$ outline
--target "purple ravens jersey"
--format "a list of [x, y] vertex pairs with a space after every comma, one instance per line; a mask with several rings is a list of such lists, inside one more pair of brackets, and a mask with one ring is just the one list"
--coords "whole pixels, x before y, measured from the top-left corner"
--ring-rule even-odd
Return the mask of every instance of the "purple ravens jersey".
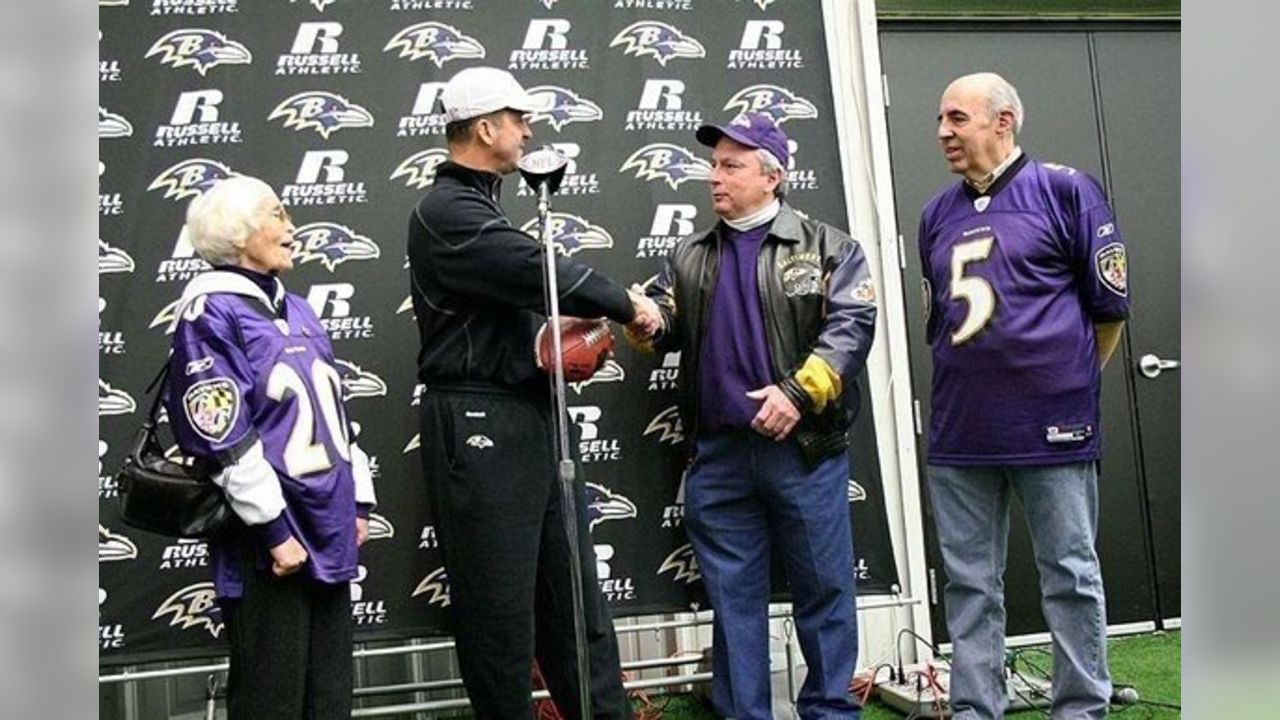
[[933, 374], [928, 462], [935, 465], [1050, 464], [1097, 460], [1100, 455], [1099, 409], [1100, 373], [1094, 323], [1124, 320], [1129, 308], [1125, 246], [1099, 183], [1081, 171], [1023, 157], [983, 195], [961, 182], [941, 192], [923, 209], [918, 246], [923, 268], [928, 340], [933, 349]]
[[[256, 526], [212, 543], [215, 585], [220, 598], [242, 595], [241, 562], [251, 562], [261, 569], [270, 568], [269, 546], [292, 535], [309, 553], [300, 573], [325, 584], [353, 579], [357, 570], [356, 503], [348, 420], [341, 399], [341, 385], [328, 335], [306, 302], [277, 284], [276, 297], [270, 299], [247, 278], [228, 272], [214, 271], [195, 278], [186, 290], [174, 331], [166, 407], [178, 445], [186, 455], [217, 457], [225, 466], [234, 462], [258, 442], [274, 476], [263, 466], [268, 494], [278, 508], [283, 495], [283, 512], [249, 522]], [[273, 538], [260, 532], [270, 524], [278, 528]], [[229, 487], [233, 508], [244, 517]]]

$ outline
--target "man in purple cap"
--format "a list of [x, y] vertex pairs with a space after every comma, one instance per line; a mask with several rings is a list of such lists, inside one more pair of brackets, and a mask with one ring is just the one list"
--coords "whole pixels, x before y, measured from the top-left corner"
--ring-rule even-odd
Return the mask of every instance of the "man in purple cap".
[[767, 115], [748, 112], [721, 126], [700, 126], [697, 141], [713, 148], [710, 188], [718, 224], [679, 243], [660, 275], [645, 291], [663, 309], [663, 327], [647, 337], [627, 334], [635, 344], [664, 351], [681, 350], [681, 412], [695, 442], [685, 484], [686, 526], [715, 613], [712, 700], [720, 715], [742, 719], [771, 717], [768, 616], [770, 545], [780, 548], [793, 600], [796, 628], [809, 671], [797, 701], [802, 718], [856, 718], [859, 712], [848, 691], [858, 652], [851, 526], [847, 498], [849, 471], [847, 431], [859, 405], [856, 378], [863, 368], [873, 336], [876, 311], [874, 285], [861, 247], [841, 230], [801, 216], [784, 202], [789, 151], [787, 138]]

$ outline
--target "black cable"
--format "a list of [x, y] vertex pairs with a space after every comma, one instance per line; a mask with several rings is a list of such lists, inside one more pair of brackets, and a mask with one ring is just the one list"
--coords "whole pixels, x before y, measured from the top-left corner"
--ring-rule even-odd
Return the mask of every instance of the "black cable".
[[[1010, 664], [1010, 668], [1012, 675], [1018, 679], [1030, 689], [1032, 696], [1041, 699], [1045, 699], [1052, 700], [1051, 696], [1039, 689], [1018, 671], [1016, 667]], [[1011, 687], [1014, 693], [1033, 710], [1043, 717], [1050, 717], [1049, 713], [1043, 710], [1037, 702], [1023, 694], [1017, 687]]]
[[948, 671], [951, 666], [948, 657], [933, 643], [908, 628], [902, 628], [898, 633], [895, 643], [895, 650], [897, 654], [897, 662], [900, 676], [903, 670], [901, 648], [901, 640], [904, 635], [908, 635], [912, 637], [917, 641], [933, 650], [935, 658], [946, 664]]
[[1164, 709], [1176, 710], [1180, 713], [1182, 707], [1178, 704], [1169, 703], [1158, 701], [1139, 699], [1134, 705], [1144, 705]]

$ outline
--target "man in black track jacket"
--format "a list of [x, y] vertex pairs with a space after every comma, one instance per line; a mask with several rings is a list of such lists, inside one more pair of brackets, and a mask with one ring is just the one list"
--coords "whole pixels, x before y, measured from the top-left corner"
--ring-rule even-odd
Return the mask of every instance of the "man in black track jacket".
[[[427, 386], [421, 404], [421, 453], [429, 500], [449, 579], [453, 628], [463, 678], [477, 718], [531, 719], [530, 672], [535, 654], [555, 703], [567, 718], [580, 718], [567, 541], [563, 528], [547, 379], [536, 362], [535, 336], [545, 320], [541, 247], [531, 237], [513, 226], [498, 203], [501, 177], [514, 171], [531, 132], [525, 114], [539, 107], [507, 71], [477, 66], [455, 74], [442, 91], [450, 159], [437, 167], [433, 189], [418, 202], [409, 220], [408, 239], [412, 300], [419, 328], [418, 380]], [[578, 496], [578, 522], [593, 718], [629, 718], [610, 613], [598, 589], [582, 495]], [[607, 317], [640, 332], [652, 332], [661, 320], [654, 302], [580, 263], [560, 256], [557, 266], [560, 308], [565, 316]]]

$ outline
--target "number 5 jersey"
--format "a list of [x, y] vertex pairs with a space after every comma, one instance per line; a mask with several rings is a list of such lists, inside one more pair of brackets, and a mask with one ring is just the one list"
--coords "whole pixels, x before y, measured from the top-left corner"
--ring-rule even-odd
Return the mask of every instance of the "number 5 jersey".
[[249, 525], [211, 543], [216, 591], [220, 598], [240, 597], [243, 587], [241, 569], [250, 562], [264, 572], [271, 567], [269, 549], [293, 536], [309, 554], [300, 572], [314, 581], [337, 584], [354, 578], [358, 566], [355, 521], [358, 501], [367, 510], [375, 502], [367, 457], [352, 441], [330, 339], [307, 303], [268, 276], [218, 269], [193, 279], [184, 292], [175, 321], [166, 408], [180, 449], [184, 454], [216, 458], [223, 469], [216, 478], [238, 517]]
[[933, 368], [929, 462], [937, 465], [1050, 464], [1096, 460], [1100, 455], [1099, 409], [1100, 373], [1094, 324], [1124, 320], [1129, 308], [1125, 247], [1099, 182], [1077, 169], [1037, 161], [1022, 155], [982, 194], [963, 181], [945, 189], [923, 209], [918, 246], [923, 268], [928, 341], [933, 349]]

